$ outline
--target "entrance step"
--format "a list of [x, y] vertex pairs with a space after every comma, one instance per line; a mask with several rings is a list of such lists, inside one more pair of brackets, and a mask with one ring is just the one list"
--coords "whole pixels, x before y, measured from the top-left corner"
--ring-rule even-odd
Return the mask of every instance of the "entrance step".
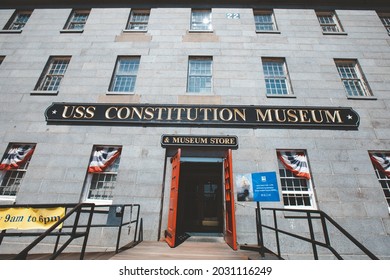
[[237, 251], [232, 250], [225, 242], [204, 242], [200, 241], [196, 242], [185, 242], [174, 248], [170, 248], [165, 241], [163, 242], [144, 241], [131, 249], [119, 253], [109, 258], [112, 260], [248, 260], [247, 252], [239, 250]]
[[188, 242], [204, 242], [221, 243], [225, 243], [225, 241], [222, 233], [203, 233], [193, 232], [189, 232], [185, 234], [187, 237], [185, 241]]

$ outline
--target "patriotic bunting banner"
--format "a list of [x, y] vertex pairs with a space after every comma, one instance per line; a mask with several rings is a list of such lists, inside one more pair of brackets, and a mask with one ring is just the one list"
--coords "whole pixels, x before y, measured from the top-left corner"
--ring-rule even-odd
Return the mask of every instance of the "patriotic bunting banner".
[[93, 155], [92, 160], [89, 166], [88, 171], [90, 173], [98, 173], [102, 172], [108, 167], [119, 157], [121, 149], [119, 148], [102, 148], [96, 150]]
[[32, 145], [23, 145], [19, 146], [14, 146], [10, 148], [8, 152], [5, 156], [0, 165], [0, 170], [5, 170], [5, 171], [13, 169], [16, 169], [20, 167], [30, 158], [34, 151], [34, 146]]
[[306, 157], [303, 153], [287, 152], [278, 152], [278, 156], [281, 161], [286, 168], [292, 172], [295, 176], [304, 178], [309, 179], [311, 178]]
[[385, 173], [386, 176], [390, 178], [390, 156], [388, 155], [382, 154], [376, 153], [378, 154], [371, 154], [370, 157], [374, 165], [380, 170]]

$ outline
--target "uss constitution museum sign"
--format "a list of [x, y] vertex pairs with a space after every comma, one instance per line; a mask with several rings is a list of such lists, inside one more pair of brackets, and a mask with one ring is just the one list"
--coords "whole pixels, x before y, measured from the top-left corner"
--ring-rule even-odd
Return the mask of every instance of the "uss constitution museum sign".
[[97, 103], [93, 104], [75, 103], [54, 103], [46, 109], [45, 116], [48, 124], [79, 124], [102, 125], [120, 125], [127, 126], [131, 125], [146, 126], [200, 126], [250, 128], [295, 128], [328, 129], [357, 130], [359, 125], [359, 116], [352, 108], [340, 107], [317, 107], [271, 106], [197, 105], [139, 104], [105, 104]]

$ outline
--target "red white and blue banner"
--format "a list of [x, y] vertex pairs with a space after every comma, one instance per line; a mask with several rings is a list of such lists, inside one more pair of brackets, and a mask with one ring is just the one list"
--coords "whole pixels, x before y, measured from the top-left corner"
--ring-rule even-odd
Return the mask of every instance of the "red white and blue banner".
[[97, 148], [94, 152], [88, 170], [89, 173], [98, 173], [103, 172], [120, 156], [121, 148], [116, 148], [111, 147], [107, 148]]
[[308, 179], [310, 179], [311, 178], [309, 169], [306, 157], [304, 153], [302, 152], [284, 152], [280, 151], [279, 153], [278, 151], [278, 157], [284, 166], [294, 174], [294, 176], [301, 177]]
[[18, 146], [12, 146], [8, 151], [1, 163], [0, 166], [0, 170], [4, 170], [7, 171], [13, 169], [17, 169], [19, 168], [30, 158], [34, 151], [35, 146], [33, 145], [20, 145]]
[[383, 154], [379, 153], [375, 153], [370, 155], [371, 160], [376, 167], [381, 171], [388, 177], [390, 178], [390, 155]]

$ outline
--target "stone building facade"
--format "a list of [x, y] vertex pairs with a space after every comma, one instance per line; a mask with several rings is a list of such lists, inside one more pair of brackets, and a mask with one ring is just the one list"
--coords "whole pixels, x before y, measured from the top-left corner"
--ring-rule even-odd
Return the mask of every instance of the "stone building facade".
[[[12, 148], [33, 147], [33, 153], [18, 172], [20, 177], [12, 181], [7, 170], [1, 172], [0, 204], [97, 202], [101, 203], [139, 203], [144, 224], [144, 240], [163, 240], [168, 226], [172, 167], [170, 161], [180, 147], [182, 152], [181, 171], [188, 175], [179, 179], [189, 185], [199, 177], [205, 179], [193, 188], [203, 187], [201, 191], [186, 188], [186, 194], [179, 195], [178, 217], [183, 223], [183, 231], [224, 234], [227, 225], [224, 216], [228, 210], [222, 176], [226, 148], [200, 147], [191, 142], [162, 148], [162, 136], [191, 137], [236, 137], [238, 145], [232, 152], [233, 178], [240, 174], [276, 171], [281, 202], [261, 203], [266, 207], [318, 209], [328, 214], [380, 258], [390, 259], [390, 177], [370, 158], [376, 154], [390, 158], [390, 8], [378, 0], [371, 7], [361, 7], [343, 0], [343, 5], [290, 5], [289, 0], [277, 5], [253, 3], [224, 5], [217, 1], [215, 5], [167, 4], [128, 4], [106, 5], [103, 1], [84, 6], [61, 4], [51, 5], [39, 0], [33, 8], [23, 1], [20, 6], [4, 3], [0, 11], [0, 153], [6, 156]], [[239, 184], [234, 180], [233, 216], [235, 220], [236, 244], [256, 243], [255, 210], [256, 203], [237, 200]], [[119, 153], [104, 172], [105, 177], [98, 173], [88, 173], [94, 152]], [[303, 157], [308, 166], [309, 179], [295, 174], [280, 159], [281, 153]], [[290, 258], [309, 258], [306, 248], [286, 239], [283, 244]], [[343, 116], [343, 109], [352, 109], [359, 118], [354, 120], [354, 128], [334, 128], [336, 124], [347, 122], [350, 115]], [[263, 109], [256, 114], [259, 125], [241, 125], [251, 107]], [[89, 240], [94, 247], [106, 247], [107, 230], [102, 230]], [[361, 258], [361, 254], [345, 244], [337, 233], [333, 233], [335, 242], [353, 258]], [[61, 120], [53, 121], [48, 110], [53, 103], [63, 104]], [[92, 122], [98, 110], [87, 108], [104, 104], [106, 123]], [[289, 230], [300, 230], [301, 220], [283, 219]], [[215, 212], [207, 219], [205, 212], [193, 217], [195, 211]], [[118, 121], [133, 118], [143, 122], [122, 123]], [[203, 198], [194, 204], [184, 196]], [[99, 181], [107, 188], [107, 193], [99, 192]], [[201, 226], [184, 221], [201, 219]], [[170, 110], [181, 115], [164, 115]], [[164, 117], [172, 122], [158, 123]], [[198, 123], [190, 123], [196, 117], [202, 120]], [[272, 220], [264, 211], [262, 218]], [[138, 112], [134, 106], [144, 106]], [[192, 210], [182, 210], [189, 204]], [[273, 240], [271, 234], [266, 234], [266, 238]]]

